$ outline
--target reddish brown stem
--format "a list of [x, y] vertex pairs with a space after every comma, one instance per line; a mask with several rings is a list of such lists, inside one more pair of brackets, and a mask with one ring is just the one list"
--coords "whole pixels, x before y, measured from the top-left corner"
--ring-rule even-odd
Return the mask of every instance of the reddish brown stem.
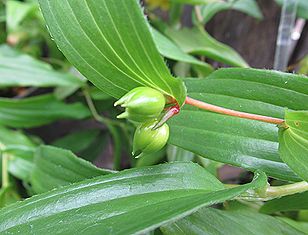
[[282, 119], [265, 116], [254, 114], [237, 111], [221, 107], [203, 102], [189, 97], [186, 97], [185, 103], [199, 108], [202, 109], [214, 112], [236, 117], [248, 119], [261, 121], [274, 124], [283, 124], [284, 120]]

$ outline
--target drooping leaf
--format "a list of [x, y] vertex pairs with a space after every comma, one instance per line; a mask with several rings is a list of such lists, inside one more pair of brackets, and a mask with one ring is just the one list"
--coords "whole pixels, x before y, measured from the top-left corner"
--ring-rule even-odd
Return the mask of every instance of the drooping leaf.
[[234, 1], [227, 2], [221, 1], [215, 2], [207, 4], [208, 5], [201, 6], [201, 12], [203, 19], [203, 23], [207, 23], [213, 16], [219, 12], [231, 9], [236, 10], [238, 10], [258, 19], [262, 19], [262, 13], [259, 8], [255, 0], [236, 0]]
[[69, 0], [40, 0], [39, 2], [44, 16], [51, 34], [62, 51], [68, 59], [79, 71], [99, 88], [117, 99], [132, 89], [139, 86], [149, 86], [161, 91], [165, 94], [174, 97], [181, 106], [185, 99], [185, 87], [181, 80], [172, 77], [160, 55], [156, 47], [147, 23], [137, 0], [104, 0], [100, 1], [92, 0], [83, 0], [79, 1]]
[[68, 104], [58, 100], [52, 95], [43, 95], [24, 99], [16, 99], [0, 98], [0, 124], [11, 127], [33, 127], [42, 125], [50, 123], [59, 119], [81, 119], [86, 117], [90, 115], [88, 109], [80, 103]]
[[178, 30], [171, 28], [166, 29], [165, 34], [170, 38], [186, 53], [189, 53], [195, 55], [202, 55], [219, 62], [225, 63], [233, 66], [242, 67], [248, 67], [248, 65], [238, 53], [230, 47], [219, 42], [208, 34], [202, 27], [195, 27], [190, 29], [189, 28], [185, 28]]
[[81, 86], [85, 83], [78, 78], [68, 73], [65, 73], [54, 71], [50, 65], [37, 60], [27, 55], [23, 54], [14, 53], [14, 52], [9, 53], [6, 51], [14, 49], [7, 47], [1, 47], [0, 50], [5, 50], [2, 55], [0, 51], [0, 87], [32, 86], [40, 87], [61, 86]]
[[267, 202], [261, 207], [260, 212], [269, 214], [280, 211], [284, 211], [301, 210], [307, 209], [308, 211], [308, 190], [307, 192], [296, 194], [275, 199], [272, 200]]
[[164, 235], [184, 235], [188, 234], [193, 235], [205, 234], [210, 235], [223, 235], [227, 234], [232, 235], [246, 234], [263, 235], [265, 234], [270, 235], [276, 235], [280, 234], [289, 235], [303, 235], [303, 233], [289, 225], [271, 216], [265, 215], [247, 210], [241, 211], [225, 211], [212, 208], [204, 208], [189, 216], [177, 221], [169, 226], [165, 226], [161, 229]]
[[[308, 119], [308, 111], [290, 111], [286, 110], [285, 121], [286, 128], [282, 127], [279, 132], [279, 152], [283, 161], [287, 163], [293, 171], [297, 173], [300, 177], [306, 181], [308, 181]], [[304, 102], [308, 103], [308, 98]]]
[[112, 171], [106, 170], [101, 169], [96, 167], [89, 162], [77, 157], [70, 151], [50, 146], [40, 146], [37, 150], [35, 156], [34, 164], [34, 168], [31, 175], [31, 183], [33, 190], [37, 193], [41, 193], [46, 192], [58, 187], [81, 181], [98, 176], [104, 175], [112, 173]]
[[7, 207], [0, 211], [0, 233], [16, 233], [21, 230], [23, 234], [39, 233], [66, 234], [80, 233], [85, 234], [130, 234], [146, 232], [174, 220], [179, 219], [195, 211], [199, 208], [231, 199], [245, 191], [263, 185], [264, 178], [263, 174], [253, 182], [233, 189], [227, 189], [214, 177], [198, 165], [191, 163], [175, 163], [128, 170], [106, 176], [102, 176], [58, 189], [51, 192], [45, 193]]
[[179, 61], [191, 64], [191, 65], [195, 66], [203, 71], [205, 75], [206, 75], [210, 74], [213, 70], [213, 68], [208, 64], [204, 62], [200, 61], [192, 56], [184, 52], [175, 44], [173, 42], [158, 31], [153, 28], [152, 27], [152, 32], [154, 40], [160, 52], [164, 57], [178, 61]]
[[[281, 160], [278, 151], [278, 129], [275, 125], [218, 114], [192, 108], [186, 105], [180, 113], [169, 121], [170, 129], [170, 138], [169, 143], [193, 152], [204, 157], [220, 162], [222, 162], [252, 170], [261, 169], [271, 176], [283, 179], [299, 181], [299, 177], [295, 175], [291, 169]], [[231, 68], [233, 69], [222, 69], [215, 72], [205, 79], [198, 80], [194, 79], [190, 79], [186, 81], [189, 95], [194, 98], [212, 104], [235, 110], [280, 118], [284, 118], [285, 107], [295, 110], [308, 109], [308, 77], [266, 70], [246, 69]]]

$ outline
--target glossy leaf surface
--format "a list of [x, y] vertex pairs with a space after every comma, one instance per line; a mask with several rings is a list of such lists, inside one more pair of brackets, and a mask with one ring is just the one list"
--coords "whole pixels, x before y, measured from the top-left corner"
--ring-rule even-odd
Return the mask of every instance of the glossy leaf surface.
[[[278, 128], [274, 125], [261, 122], [237, 118], [196, 109], [186, 105], [179, 115], [174, 117], [169, 122], [170, 128], [170, 143], [188, 150], [207, 158], [217, 161], [239, 166], [250, 170], [261, 169], [271, 176], [288, 180], [299, 180], [299, 177], [295, 175], [292, 171], [280, 158], [278, 151]], [[269, 116], [280, 118], [284, 118], [285, 107], [295, 110], [302, 109], [308, 109], [308, 77], [278, 72], [265, 70], [231, 68], [233, 69], [221, 69], [211, 74], [208, 78], [200, 80], [192, 79], [187, 80], [186, 84], [188, 88], [189, 96], [211, 104], [217, 105], [235, 110]]]
[[150, 167], [128, 170], [117, 173], [88, 180], [33, 197], [24, 201], [5, 208], [0, 211], [0, 233], [16, 233], [21, 230], [25, 234], [41, 233], [64, 234], [80, 233], [85, 234], [129, 234], [146, 232], [172, 220], [178, 219], [193, 212], [199, 208], [231, 199], [248, 190], [264, 184], [264, 177], [263, 173], [254, 182], [228, 190], [214, 177], [198, 165], [191, 163], [175, 163], [173, 164], [166, 164]]
[[51, 34], [59, 47], [68, 59], [79, 71], [99, 88], [114, 97], [119, 98], [129, 91], [136, 87], [143, 86], [148, 86], [159, 90], [165, 94], [176, 98], [179, 104], [183, 104], [185, 97], [185, 88], [181, 80], [173, 78], [160, 55], [156, 47], [149, 28], [139, 4], [136, 0], [104, 0], [100, 1], [92, 0], [83, 0], [79, 1], [69, 0], [39, 0], [41, 8]]

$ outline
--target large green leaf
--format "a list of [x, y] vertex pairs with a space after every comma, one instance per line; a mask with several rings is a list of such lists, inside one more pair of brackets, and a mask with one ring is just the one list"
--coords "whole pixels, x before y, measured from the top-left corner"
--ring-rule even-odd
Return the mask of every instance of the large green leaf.
[[[285, 119], [285, 123], [286, 127], [280, 128], [279, 137], [279, 152], [283, 161], [287, 163], [293, 171], [297, 173], [300, 177], [306, 181], [308, 181], [308, 111], [286, 111]], [[308, 103], [308, 99], [305, 99], [304, 102]]]
[[274, 212], [281, 211], [301, 210], [306, 209], [308, 210], [308, 191], [303, 193], [287, 196], [269, 201], [267, 202], [261, 207], [260, 212], [267, 213], [269, 214]]
[[212, 208], [204, 208], [189, 216], [177, 221], [169, 226], [165, 226], [161, 229], [164, 235], [197, 235], [201, 234], [212, 235], [237, 235], [241, 234], [266, 235], [295, 235], [305, 234], [274, 217], [247, 210], [241, 211], [224, 211]]
[[234, 0], [236, 1], [231, 1], [227, 2], [221, 1], [210, 3], [206, 5], [201, 7], [201, 12], [203, 19], [203, 23], [207, 23], [213, 16], [219, 12], [226, 10], [232, 9], [241, 11], [249, 15], [258, 19], [262, 19], [262, 14], [255, 0]]
[[185, 97], [185, 88], [181, 80], [172, 77], [157, 49], [154, 42], [147, 23], [137, 0], [104, 0], [100, 1], [92, 0], [82, 0], [78, 1], [70, 0], [39, 0], [40, 5], [44, 16], [51, 34], [62, 51], [69, 60], [79, 71], [99, 88], [117, 99], [133, 88], [140, 86], [148, 86], [157, 89], [170, 96], [175, 97], [179, 104], [183, 104]]
[[171, 28], [166, 29], [165, 33], [181, 48], [184, 52], [189, 53], [196, 55], [203, 55], [211, 59], [234, 66], [243, 67], [248, 67], [247, 63], [243, 59], [237, 52], [230, 47], [219, 42], [208, 34], [202, 27], [195, 27], [190, 29], [189, 28], [185, 28], [178, 30]]
[[202, 207], [221, 202], [233, 198], [247, 190], [262, 186], [266, 177], [262, 174], [252, 183], [228, 190], [214, 177], [197, 164], [189, 163], [175, 163], [128, 170], [88, 180], [45, 193], [7, 207], [0, 211], [0, 233], [7, 233], [16, 234], [20, 230], [24, 234], [72, 234], [76, 233], [89, 234], [134, 234], [151, 230], [167, 222], [182, 218]]
[[49, 191], [55, 188], [84, 180], [90, 178], [111, 173], [112, 171], [105, 170], [97, 168], [89, 162], [77, 157], [70, 151], [50, 146], [42, 146], [37, 149], [35, 157], [34, 164], [34, 168], [31, 175], [31, 184], [35, 192], [38, 193]]
[[50, 123], [59, 119], [81, 119], [91, 115], [86, 107], [79, 103], [70, 104], [66, 104], [61, 101], [57, 100], [54, 95], [42, 95], [38, 96], [19, 100], [19, 99], [0, 98], [0, 124], [3, 125], [13, 127], [33, 127], [42, 125]]
[[[275, 125], [208, 112], [185, 106], [178, 116], [174, 117], [169, 121], [171, 132], [169, 143], [181, 147], [204, 157], [217, 161], [239, 166], [250, 170], [261, 169], [271, 176], [288, 180], [299, 180], [299, 177], [295, 175], [291, 169], [281, 160], [278, 151], [278, 129]], [[190, 79], [186, 81], [188, 89], [189, 96], [206, 102], [235, 110], [280, 118], [284, 118], [285, 107], [295, 110], [308, 109], [308, 77], [278, 72], [265, 70], [231, 68], [233, 69], [221, 69], [211, 74], [208, 78], [200, 80]]]
[[191, 64], [191, 65], [195, 66], [203, 71], [204, 75], [207, 75], [213, 71], [213, 68], [208, 64], [204, 62], [200, 61], [192, 56], [184, 52], [175, 44], [173, 42], [158, 31], [153, 28], [152, 29], [153, 37], [158, 48], [158, 49], [163, 56], [167, 58]]
[[6, 50], [13, 50], [7, 47], [0, 47], [1, 52], [3, 50], [5, 55], [0, 54], [0, 87], [32, 86], [44, 87], [55, 86], [79, 86], [83, 85], [84, 81], [68, 73], [64, 73], [53, 70], [51, 66], [47, 64], [37, 60], [27, 55], [17, 54], [13, 55], [14, 51], [10, 56]]

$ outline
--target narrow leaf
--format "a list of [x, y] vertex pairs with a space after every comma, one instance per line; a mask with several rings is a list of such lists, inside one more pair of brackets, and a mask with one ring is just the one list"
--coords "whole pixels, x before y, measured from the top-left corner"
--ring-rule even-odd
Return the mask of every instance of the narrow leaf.
[[[308, 181], [308, 134], [308, 111], [286, 111], [285, 122], [286, 128], [282, 127], [279, 133], [279, 152], [283, 161], [287, 163], [300, 177], [306, 181]], [[308, 98], [304, 102], [308, 102]]]
[[160, 55], [156, 47], [147, 23], [137, 0], [104, 0], [100, 1], [92, 0], [82, 0], [78, 1], [70, 0], [39, 0], [40, 5], [44, 16], [51, 34], [59, 47], [68, 59], [79, 71], [99, 88], [117, 99], [132, 89], [139, 86], [147, 86], [152, 87], [176, 99], [181, 106], [185, 99], [185, 88], [181, 80], [173, 78]]
[[212, 175], [196, 164], [190, 163], [175, 163], [128, 170], [106, 176], [102, 176], [55, 190], [6, 207], [0, 211], [0, 233], [16, 233], [21, 230], [25, 234], [41, 233], [48, 234], [72, 234], [76, 233], [89, 234], [126, 234], [143, 233], [192, 213], [202, 207], [221, 202], [233, 198], [249, 189], [258, 187], [261, 179], [263, 184], [264, 177], [258, 178], [252, 183], [228, 190]]
[[159, 51], [164, 57], [178, 61], [179, 61], [191, 64], [191, 65], [195, 66], [203, 71], [204, 75], [206, 75], [210, 74], [213, 70], [212, 66], [204, 62], [198, 60], [192, 56], [188, 54], [187, 54], [183, 51], [175, 44], [173, 42], [158, 31], [153, 28], [152, 27], [152, 31], [154, 39]]
[[179, 30], [171, 29], [173, 28], [168, 28], [165, 32], [184, 52], [189, 53], [195, 55], [203, 55], [207, 57], [216, 61], [239, 67], [248, 67], [248, 65], [238, 53], [230, 47], [219, 42], [208, 34], [202, 27], [196, 27], [191, 29], [186, 28]]

